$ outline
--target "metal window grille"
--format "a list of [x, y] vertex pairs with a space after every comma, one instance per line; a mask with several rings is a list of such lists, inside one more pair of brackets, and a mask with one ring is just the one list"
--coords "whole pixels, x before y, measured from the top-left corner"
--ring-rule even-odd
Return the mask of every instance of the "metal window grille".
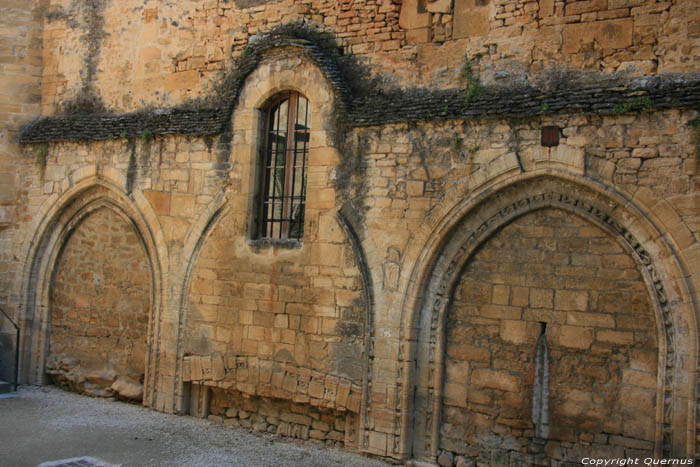
[[294, 91], [276, 97], [267, 109], [262, 188], [262, 197], [259, 230], [259, 236], [263, 238], [300, 240], [303, 236], [310, 130], [310, 103], [305, 97]]

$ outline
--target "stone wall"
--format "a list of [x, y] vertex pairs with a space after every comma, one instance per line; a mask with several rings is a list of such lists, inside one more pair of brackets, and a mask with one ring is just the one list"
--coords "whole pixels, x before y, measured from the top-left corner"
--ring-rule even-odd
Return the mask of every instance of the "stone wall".
[[[19, 145], [19, 126], [40, 114], [42, 67], [42, 5], [45, 1], [35, 0], [9, 0], [3, 3], [3, 13], [0, 19], [0, 73], [3, 77], [0, 87], [0, 265], [0, 307], [19, 325], [21, 316], [17, 313], [16, 302], [10, 297], [17, 275], [18, 260], [13, 254], [13, 241], [19, 234], [15, 223], [25, 215], [17, 201], [23, 186], [20, 167], [24, 162]], [[5, 317], [0, 315], [0, 380], [13, 381], [16, 339], [15, 329]]]
[[362, 360], [366, 317], [361, 278], [352, 249], [342, 229], [334, 219], [316, 220], [322, 231], [305, 231], [303, 247], [289, 247], [269, 246], [248, 252], [237, 247], [232, 239], [246, 237], [228, 215], [216, 227], [200, 252], [192, 278], [185, 337], [185, 353], [194, 355], [233, 352], [241, 356], [254, 357], [279, 362], [288, 362], [301, 367], [346, 377], [361, 382], [363, 370]]
[[409, 1], [378, 0], [329, 2], [322, 0], [301, 3], [291, 0], [268, 2], [238, 2], [226, 0], [167, 2], [133, 0], [118, 2], [102, 0], [79, 1], [55, 0], [47, 11], [42, 114], [49, 114], [70, 103], [127, 112], [147, 106], [164, 107], [207, 94], [215, 86], [222, 70], [229, 69], [254, 37], [282, 24], [304, 21], [336, 38], [344, 51], [368, 66], [372, 74], [381, 74], [387, 82], [410, 87], [453, 87], [460, 84], [466, 56], [486, 82], [521, 82], [553, 67], [560, 71], [549, 75], [553, 79], [572, 79], [566, 70], [613, 73], [622, 71], [633, 75], [693, 71], [700, 49], [700, 33], [697, 29], [698, 14], [693, 1], [661, 2], [650, 0], [615, 0], [574, 2], [505, 0]]
[[[148, 216], [151, 231], [162, 232], [161, 254], [178, 259], [182, 266], [172, 265], [169, 280], [174, 284], [190, 283], [183, 310], [165, 303], [160, 320], [160, 364], [181, 361], [157, 373], [159, 405], [173, 387], [167, 371], [182, 379], [191, 392], [171, 393], [172, 400], [183, 400], [204, 390], [244, 395], [276, 404], [296, 404], [355, 414], [357, 449], [383, 456], [402, 457], [401, 446], [392, 446], [401, 436], [403, 385], [396, 375], [407, 354], [401, 354], [401, 321], [405, 315], [408, 278], [438, 221], [456, 216], [449, 213], [464, 200], [475, 198], [495, 184], [540, 173], [565, 174], [632, 193], [674, 228], [672, 238], [687, 249], [696, 244], [697, 216], [693, 187], [697, 176], [693, 130], [689, 123], [696, 111], [670, 110], [613, 116], [553, 115], [529, 121], [459, 120], [360, 128], [351, 131], [342, 151], [352, 155], [351, 166], [332, 161], [321, 173], [334, 173], [334, 179], [320, 178], [317, 190], [333, 189], [334, 199], [307, 227], [309, 237], [302, 248], [261, 247], [250, 242], [249, 184], [255, 177], [240, 158], [232, 172], [218, 170], [218, 143], [199, 138], [174, 136], [101, 142], [51, 144], [42, 186], [50, 182], [54, 194], [69, 189], [61, 179], [79, 185], [80, 178], [95, 176], [88, 168], [96, 166], [122, 190], [129, 188]], [[587, 431], [552, 443], [546, 454], [551, 459], [575, 455], [582, 446], [604, 445], [649, 450], [650, 439], [599, 430], [591, 442]], [[333, 210], [342, 210], [358, 229], [373, 280], [374, 301], [366, 302], [357, 257]], [[550, 149], [540, 147], [538, 127], [554, 123], [562, 126], [560, 145]], [[517, 347], [531, 360], [537, 324]], [[461, 455], [480, 456], [474, 451], [460, 452], [445, 437], [441, 449]], [[552, 320], [547, 331], [552, 337], [571, 324]], [[362, 335], [339, 332], [345, 319]], [[223, 416], [215, 403], [199, 414]], [[371, 327], [364, 317], [369, 304], [376, 310]], [[161, 410], [187, 410], [187, 404], [165, 406]], [[583, 224], [575, 228], [581, 235], [596, 230]], [[445, 397], [452, 397], [449, 364]], [[369, 376], [359, 360], [369, 353]], [[275, 358], [284, 347], [294, 359]], [[526, 394], [519, 413], [525, 417], [528, 411]], [[182, 325], [168, 324], [183, 312]], [[306, 433], [306, 428], [289, 429], [289, 433]], [[338, 399], [339, 384], [343, 383], [345, 394]], [[551, 337], [552, 353], [560, 340]], [[371, 343], [366, 355], [364, 343], [369, 336]], [[619, 251], [614, 258], [629, 262]], [[41, 183], [38, 174], [27, 182]], [[183, 355], [176, 358], [175, 341]], [[616, 379], [625, 374], [621, 363]], [[351, 371], [342, 363], [352, 360]], [[615, 352], [628, 348], [623, 342]], [[166, 296], [167, 303], [179, 302]]]
[[[528, 121], [485, 121], [477, 124], [473, 121], [396, 125], [356, 130], [357, 151], [363, 154], [367, 164], [359, 193], [364, 194], [366, 224], [372, 228], [371, 247], [381, 262], [383, 271], [398, 270], [402, 278], [415, 267], [413, 258], [418, 258], [424, 242], [431, 242], [431, 229], [438, 229], [445, 219], [459, 219], [455, 205], [477, 203], [478, 193], [488, 193], [493, 186], [509, 185], [510, 181], [542, 169], [571, 174], [578, 173], [597, 183], [615, 187], [654, 207], [655, 216], [671, 216], [677, 220], [668, 219], [669, 224], [685, 226], [674, 230], [674, 237], [680, 244], [693, 245], [697, 240], [697, 159], [691, 129], [670, 122], [678, 121], [675, 112], [605, 117], [556, 115]], [[377, 329], [393, 328], [399, 316], [406, 316], [405, 286], [399, 282], [396, 293], [385, 271], [380, 309], [385, 310], [377, 316]], [[394, 389], [407, 370], [397, 368], [396, 360], [409, 359], [408, 346], [403, 350], [389, 352], [386, 367], [389, 371], [378, 376], [374, 385], [386, 384], [386, 392], [377, 400], [386, 400], [386, 408], [395, 406], [405, 386]], [[374, 405], [375, 417], [381, 417], [385, 439], [376, 439], [380, 449], [390, 450], [394, 431], [404, 423], [399, 412], [391, 409], [384, 411]], [[551, 124], [561, 125], [562, 135], [559, 146], [550, 149], [541, 147], [539, 127]], [[390, 348], [411, 336], [398, 331], [382, 336]], [[427, 381], [428, 376], [419, 372], [419, 381]], [[394, 446], [394, 452], [401, 452], [401, 444]], [[424, 328], [428, 323], [416, 323], [412, 325]], [[646, 153], [653, 156], [647, 160], [640, 156]]]
[[[152, 268], [147, 337], [143, 403], [161, 411], [191, 414], [295, 437], [308, 438], [391, 459], [451, 463], [459, 455], [490, 462], [504, 459], [493, 443], [508, 433], [508, 457], [523, 460], [530, 445], [542, 450], [535, 461], [553, 465], [593, 451], [618, 455], [619, 450], [685, 458], [700, 453], [697, 435], [698, 297], [700, 282], [698, 131], [700, 84], [691, 74], [650, 78], [641, 75], [697, 69], [697, 13], [692, 1], [566, 2], [372, 1], [358, 2], [226, 1], [184, 2], [52, 1], [45, 18], [42, 114], [67, 113], [26, 128], [23, 150], [15, 155], [17, 213], [3, 233], [0, 272], [8, 278], [6, 302], [23, 318], [22, 373], [25, 382], [43, 382], [49, 344], [55, 349], [61, 334], [49, 334], [51, 318], [70, 298], [60, 287], [91, 281], [62, 268], [82, 211], [104, 202], [122, 214], [104, 223], [140, 238], [142, 260]], [[262, 111], [271, 98], [288, 89], [305, 94], [312, 106], [307, 207], [303, 242], [269, 242], [256, 238]], [[533, 359], [541, 322], [545, 322], [551, 361], [549, 396], [552, 424], [547, 443], [539, 443], [528, 424]], [[549, 271], [535, 283], [519, 283], [513, 264]], [[648, 403], [648, 410], [630, 413], [621, 391]], [[590, 378], [603, 380], [600, 401], [583, 384]], [[460, 433], [466, 415], [478, 421], [479, 433]], [[553, 127], [559, 142], [544, 146], [542, 128]], [[609, 297], [611, 285], [635, 291]], [[600, 422], [611, 413], [626, 426]], [[563, 266], [573, 282], [557, 284]], [[124, 268], [117, 267], [109, 280], [119, 282]], [[502, 83], [499, 89], [483, 89], [483, 83]], [[457, 354], [472, 347], [477, 358]], [[283, 26], [303, 18], [307, 26]], [[455, 347], [460, 338], [479, 341]], [[483, 259], [499, 250], [497, 262]]]
[[147, 351], [147, 333], [152, 304], [151, 271], [141, 240], [130, 224], [110, 208], [102, 207], [91, 213], [78, 225], [65, 243], [57, 264], [51, 294], [51, 327], [49, 357], [46, 370], [55, 383], [79, 392], [106, 397], [113, 395], [141, 401]]
[[[183, 342], [186, 362], [184, 372], [191, 372], [192, 383], [218, 385], [252, 396], [262, 396], [359, 412], [365, 364], [366, 306], [360, 273], [353, 251], [344, 231], [335, 219], [324, 216], [310, 222], [311, 229], [305, 230], [303, 245], [241, 245], [236, 239], [246, 238], [245, 224], [237, 223], [231, 212], [218, 222], [199, 252], [192, 275]], [[202, 355], [207, 363], [201, 363]]]
[[213, 390], [211, 397], [209, 420], [231, 426], [238, 426], [251, 429], [256, 432], [264, 432], [309, 441], [331, 447], [352, 447], [357, 445], [356, 420], [351, 412], [337, 411], [305, 404], [294, 404], [258, 398], [244, 398], [236, 392]]
[[[584, 457], [646, 457], [652, 455], [655, 426], [657, 348], [653, 312], [646, 287], [634, 261], [607, 233], [569, 213], [547, 208], [521, 217], [493, 236], [474, 255], [461, 275], [447, 319], [446, 375], [440, 447], [451, 453], [487, 463], [533, 463], [537, 457], [523, 457], [523, 453], [539, 453], [556, 460], [575, 462]], [[533, 389], [536, 377], [535, 346], [543, 331], [548, 345], [548, 437], [538, 447], [533, 420]]]

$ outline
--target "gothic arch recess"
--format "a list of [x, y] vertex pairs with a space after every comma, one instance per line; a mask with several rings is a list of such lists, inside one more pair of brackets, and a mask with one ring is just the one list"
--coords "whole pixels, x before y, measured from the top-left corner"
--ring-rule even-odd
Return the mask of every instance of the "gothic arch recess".
[[188, 299], [192, 280], [192, 273], [196, 265], [198, 257], [202, 247], [212, 232], [228, 211], [223, 193], [221, 193], [206, 212], [200, 217], [191, 230], [185, 245], [183, 257], [187, 259], [186, 268], [183, 272], [183, 282], [179, 302], [178, 325], [176, 357], [176, 368], [174, 382], [174, 404], [173, 409], [175, 413], [187, 413], [190, 408], [188, 399], [190, 395], [183, 378], [183, 361], [185, 354], [183, 342], [190, 310]]
[[27, 260], [22, 285], [22, 295], [25, 299], [22, 324], [22, 355], [28, 356], [20, 364], [22, 381], [31, 384], [44, 384], [46, 363], [49, 347], [50, 333], [52, 280], [60, 259], [60, 254], [71, 235], [87, 217], [101, 209], [109, 209], [134, 230], [144, 250], [149, 271], [151, 286], [151, 304], [148, 322], [143, 401], [144, 405], [151, 405], [155, 397], [156, 349], [160, 305], [161, 279], [161, 264], [156, 253], [157, 236], [153, 232], [138, 206], [111, 183], [93, 178], [77, 184], [49, 207], [36, 230], [37, 234], [28, 247]]
[[[177, 367], [175, 382], [175, 413], [191, 413], [202, 416], [207, 395], [187, 384], [186, 369], [183, 362], [188, 353], [187, 346], [188, 342], [187, 329], [196, 306], [190, 302], [195, 272], [202, 250], [218, 228], [230, 233], [233, 212], [222, 196], [212, 204], [206, 216], [202, 215], [188, 238], [183, 256], [188, 258], [186, 269], [183, 273], [183, 291], [180, 301], [180, 308], [178, 332]], [[363, 425], [369, 416], [370, 405], [368, 386], [372, 384], [371, 369], [372, 350], [374, 336], [373, 317], [374, 294], [366, 256], [352, 223], [342, 212], [337, 212], [335, 217], [342, 234], [352, 251], [354, 261], [361, 275], [364, 310], [362, 337], [363, 346], [362, 375], [362, 388], [359, 421], [362, 438], [357, 443], [367, 443], [368, 432]], [[240, 252], [240, 245], [236, 246], [232, 243], [231, 250]]]
[[647, 215], [622, 197], [602, 193], [583, 184], [549, 176], [539, 176], [515, 183], [471, 203], [471, 208], [460, 207], [465, 214], [443, 231], [437, 252], [428, 256], [415, 292], [406, 295], [415, 305], [402, 317], [402, 334], [399, 353], [401, 361], [396, 379], [402, 387], [411, 389], [401, 397], [401, 437], [395, 450], [418, 460], [434, 462], [439, 454], [439, 438], [440, 416], [444, 393], [446, 315], [462, 270], [478, 248], [500, 229], [526, 214], [546, 208], [553, 208], [574, 214], [605, 231], [634, 259], [645, 283], [655, 316], [658, 352], [654, 454], [658, 456], [691, 457], [694, 451], [694, 380], [697, 348], [696, 309], [682, 271], [686, 270], [679, 256]]
[[[355, 429], [368, 410], [367, 395], [371, 326], [372, 293], [363, 255], [352, 227], [338, 211], [336, 205], [319, 195], [329, 188], [332, 170], [342, 158], [334, 146], [336, 106], [340, 103], [335, 85], [327, 79], [322, 68], [295, 43], [275, 48], [275, 53], [262, 52], [256, 66], [244, 80], [232, 115], [231, 182], [224, 191], [222, 203], [198, 219], [181, 255], [185, 264], [175, 279], [183, 285], [179, 305], [175, 379], [175, 411], [187, 411], [187, 401], [193, 402], [188, 411], [201, 415], [208, 403], [201, 387], [212, 387], [212, 406], [218, 411], [226, 401], [218, 399], [226, 384], [199, 373], [200, 362], [214, 361], [221, 370], [221, 355], [225, 356], [225, 377], [236, 374], [239, 364], [267, 365], [274, 361], [276, 374], [295, 377], [296, 373], [312, 370], [309, 396], [318, 399], [317, 388], [326, 380], [330, 386], [338, 376], [341, 397], [334, 401], [315, 401], [348, 417], [347, 444], [352, 445], [368, 440]], [[309, 167], [314, 167], [317, 176], [309, 181], [304, 238], [297, 247], [269, 245], [252, 239], [260, 166], [261, 110], [275, 93], [292, 90], [299, 92], [308, 98], [311, 105], [311, 130], [309, 140]], [[266, 381], [251, 378], [249, 386], [236, 385], [230, 394], [240, 386], [240, 392], [282, 401], [295, 401], [295, 394], [283, 388], [271, 389]], [[314, 268], [331, 262], [347, 264], [347, 271], [338, 270], [330, 275], [333, 285], [321, 285], [313, 276]], [[229, 255], [230, 262], [208, 257], [217, 244]], [[275, 282], [255, 280], [255, 274], [269, 274], [275, 277]], [[314, 312], [300, 325], [301, 311], [313, 308]], [[363, 362], [345, 356], [364, 353]], [[330, 313], [339, 324], [331, 327]], [[334, 397], [335, 391], [326, 391], [324, 397]], [[278, 338], [284, 329], [285, 343]], [[322, 336], [328, 342], [312, 341]], [[237, 260], [241, 267], [230, 268]], [[242, 339], [239, 331], [244, 331], [247, 337]], [[327, 327], [316, 328], [323, 321]], [[269, 322], [272, 315], [279, 321]], [[357, 351], [347, 351], [348, 345]]]

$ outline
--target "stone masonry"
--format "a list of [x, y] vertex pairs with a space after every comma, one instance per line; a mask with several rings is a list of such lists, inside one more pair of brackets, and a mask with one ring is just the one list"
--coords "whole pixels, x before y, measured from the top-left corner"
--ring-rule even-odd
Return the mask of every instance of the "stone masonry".
[[[446, 374], [442, 447], [455, 454], [472, 457], [476, 454], [487, 463], [511, 455], [510, 463], [528, 463], [536, 461], [522, 456], [522, 446], [532, 442], [532, 390], [535, 376], [533, 347], [543, 330], [549, 344], [551, 408], [552, 421], [549, 426], [550, 443], [546, 447], [546, 454], [556, 459], [575, 462], [592, 449], [612, 457], [629, 455], [650, 456], [653, 452], [657, 347], [651, 307], [644, 284], [632, 258], [617, 243], [601, 230], [563, 211], [547, 209], [526, 215], [510, 224], [491, 238], [473, 257], [462, 274], [448, 318]], [[537, 452], [537, 446], [528, 445], [527, 453]]]
[[[115, 394], [127, 398], [141, 399], [139, 386], [143, 383], [147, 332], [151, 301], [151, 278], [147, 258], [134, 229], [106, 206], [88, 215], [74, 231], [66, 242], [56, 268], [51, 299], [53, 305], [51, 326], [50, 351], [47, 373], [58, 383], [77, 391], [93, 395], [108, 396]], [[94, 255], [95, 250], [102, 252], [99, 256]]]
[[[571, 465], [585, 458], [646, 457], [700, 460], [699, 308], [700, 296], [700, 10], [694, 0], [340, 0], [147, 0], [42, 0], [4, 3], [0, 25], [0, 181], [0, 307], [21, 325], [20, 378], [26, 384], [54, 383], [95, 396], [137, 400], [154, 409], [326, 444], [395, 461], [446, 465]], [[310, 103], [303, 238], [298, 240], [259, 238], [266, 112], [282, 92], [300, 92]], [[10, 324], [0, 318], [0, 378], [11, 377], [7, 356], [15, 351]]]
[[[42, 64], [42, 37], [40, 1], [6, 1], [3, 6], [3, 14], [0, 20], [0, 72], [2, 76], [0, 87], [0, 233], [0, 261], [4, 265], [12, 261], [12, 243], [17, 233], [13, 227], [13, 222], [21, 216], [16, 202], [22, 188], [21, 180], [18, 169], [18, 154], [19, 126], [40, 113]], [[13, 326], [3, 317], [0, 321], [0, 380], [12, 381], [16, 333]], [[0, 307], [11, 316], [16, 317], [8, 307], [15, 269], [0, 265]]]

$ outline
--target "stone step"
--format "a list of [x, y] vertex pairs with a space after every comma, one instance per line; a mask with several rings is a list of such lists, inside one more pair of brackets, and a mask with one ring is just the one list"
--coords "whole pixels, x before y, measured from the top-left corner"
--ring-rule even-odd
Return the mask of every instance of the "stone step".
[[12, 384], [4, 381], [0, 380], [0, 394], [3, 394], [8, 393], [12, 391]]

